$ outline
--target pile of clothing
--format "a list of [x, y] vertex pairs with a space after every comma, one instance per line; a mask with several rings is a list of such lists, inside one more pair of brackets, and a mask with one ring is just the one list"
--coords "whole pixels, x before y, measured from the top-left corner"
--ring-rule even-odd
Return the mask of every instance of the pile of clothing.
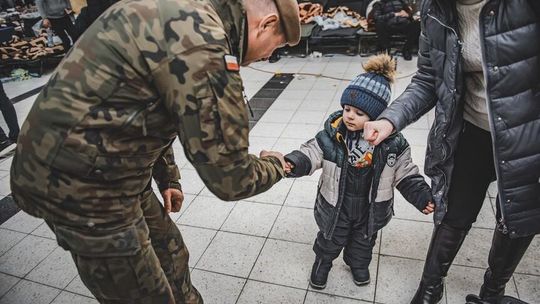
[[41, 31], [39, 36], [29, 41], [23, 40], [17, 36], [15, 36], [9, 41], [0, 45], [0, 57], [2, 61], [15, 60], [21, 61], [22, 60], [33, 60], [52, 55], [64, 53], [63, 45], [58, 45], [50, 47], [48, 45], [48, 35], [46, 31]]
[[299, 4], [301, 22], [304, 24], [314, 22], [321, 27], [323, 31], [340, 29], [345, 28], [357, 28], [361, 27], [367, 29], [368, 24], [366, 19], [356, 12], [345, 6], [341, 6], [330, 8], [327, 12], [323, 12], [323, 7], [319, 4], [307, 2]]

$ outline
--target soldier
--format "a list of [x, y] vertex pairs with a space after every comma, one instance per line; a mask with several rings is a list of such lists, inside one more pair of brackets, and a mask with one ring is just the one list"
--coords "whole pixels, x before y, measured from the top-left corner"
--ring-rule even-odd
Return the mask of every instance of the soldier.
[[[300, 29], [296, 0], [127, 0], [114, 5], [94, 23], [72, 49], [38, 97], [22, 128], [11, 172], [13, 197], [23, 210], [46, 221], [53, 230], [60, 245], [71, 253], [83, 282], [101, 303], [202, 303], [201, 296], [191, 283], [188, 266], [188, 253], [180, 233], [151, 190], [150, 181], [153, 171], [164, 189], [172, 189], [179, 176], [172, 160], [171, 142], [178, 135], [186, 155], [210, 190], [223, 200], [239, 200], [265, 191], [283, 177], [284, 158], [275, 152], [262, 153], [260, 158], [248, 154], [248, 122], [238, 67], [268, 57], [278, 46], [298, 44]], [[177, 195], [175, 201], [165, 201], [166, 208], [177, 209], [182, 200]]]

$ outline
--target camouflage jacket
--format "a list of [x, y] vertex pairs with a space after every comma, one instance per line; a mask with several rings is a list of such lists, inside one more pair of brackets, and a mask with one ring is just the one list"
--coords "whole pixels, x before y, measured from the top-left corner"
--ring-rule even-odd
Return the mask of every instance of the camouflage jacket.
[[248, 120], [239, 72], [227, 71], [223, 56], [230, 54], [242, 59], [245, 13], [240, 0], [127, 0], [117, 4], [104, 13], [84, 34], [58, 68], [38, 97], [22, 128], [11, 171], [11, 184], [14, 198], [21, 208], [31, 214], [67, 225], [124, 223], [141, 215], [138, 205], [141, 194], [149, 184], [155, 163], [178, 135], [187, 157], [210, 190], [223, 200], [237, 200], [265, 191], [285, 175], [278, 160], [272, 157], [258, 158], [248, 153]]

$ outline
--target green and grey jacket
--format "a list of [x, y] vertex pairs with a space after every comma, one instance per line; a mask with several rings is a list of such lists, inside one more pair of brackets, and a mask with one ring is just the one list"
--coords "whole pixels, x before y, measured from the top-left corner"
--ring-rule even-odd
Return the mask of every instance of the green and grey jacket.
[[[338, 219], [345, 191], [347, 170], [350, 166], [348, 164], [348, 151], [344, 141], [346, 129], [342, 121], [342, 110], [332, 114], [325, 123], [324, 130], [320, 131], [315, 137], [302, 145], [299, 150], [294, 151], [285, 157], [287, 161], [291, 162], [295, 165], [290, 177], [297, 177], [313, 174], [316, 170], [322, 168], [322, 173], [318, 185], [318, 192], [315, 204], [315, 219], [325, 238], [331, 239]], [[419, 173], [418, 167], [412, 162], [409, 144], [400, 132], [387, 139], [375, 148], [373, 155], [373, 165], [374, 170], [369, 197], [370, 203], [367, 235], [370, 237], [389, 222], [393, 214], [394, 186], [398, 189], [405, 198], [409, 202], [419, 210], [423, 210], [432, 199], [430, 187]]]

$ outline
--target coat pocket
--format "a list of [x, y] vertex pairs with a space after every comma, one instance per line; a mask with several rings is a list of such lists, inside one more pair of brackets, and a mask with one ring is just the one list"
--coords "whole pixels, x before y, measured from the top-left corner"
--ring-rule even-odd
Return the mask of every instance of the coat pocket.
[[65, 226], [54, 225], [54, 231], [59, 245], [63, 248], [81, 256], [94, 257], [100, 258], [105, 257], [113, 257], [132, 256], [136, 254], [141, 250], [143, 246], [149, 244], [149, 231], [147, 226], [142, 218], [139, 222], [124, 228], [113, 231], [98, 231], [89, 229], [85, 230], [80, 230]]

